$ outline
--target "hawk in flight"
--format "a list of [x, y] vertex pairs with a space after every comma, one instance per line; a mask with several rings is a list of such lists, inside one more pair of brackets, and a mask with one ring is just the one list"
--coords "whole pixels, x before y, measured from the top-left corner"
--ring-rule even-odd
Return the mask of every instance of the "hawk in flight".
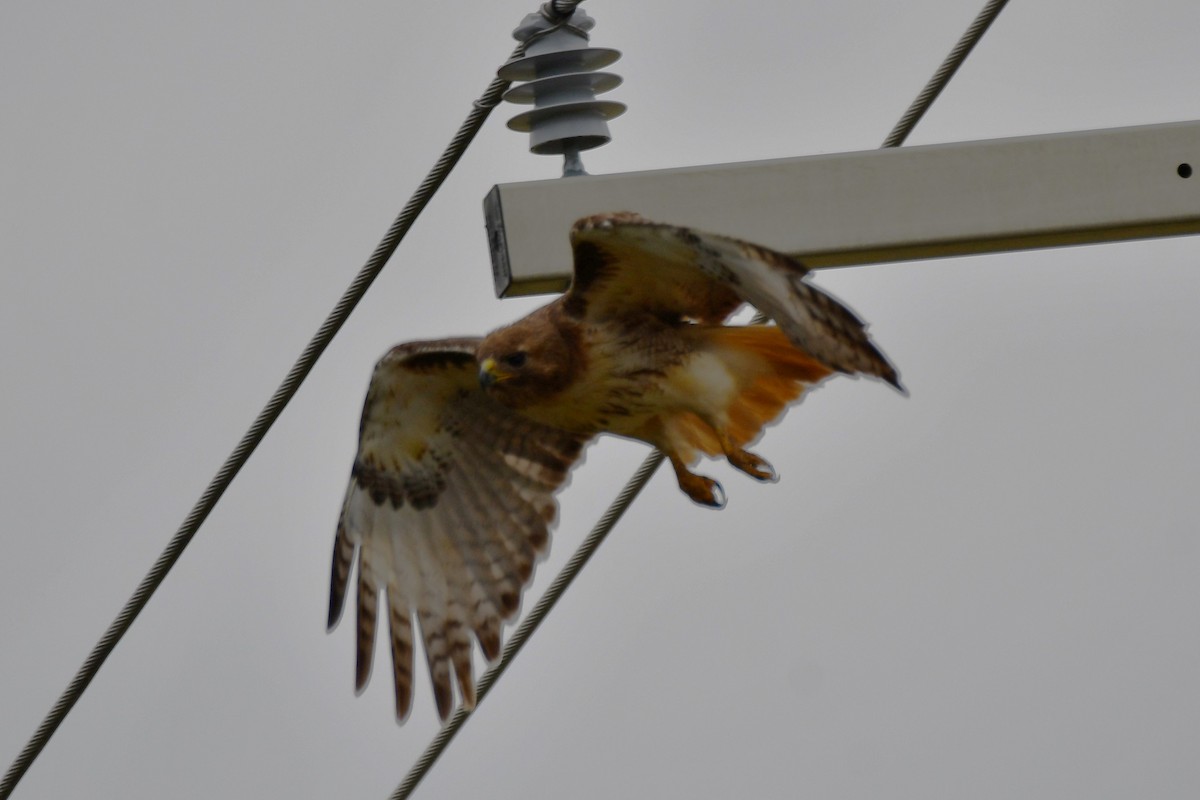
[[[415, 614], [440, 716], [445, 721], [453, 707], [452, 672], [463, 704], [474, 705], [473, 642], [477, 641], [489, 662], [500, 654], [502, 626], [513, 619], [558, 511], [555, 497], [587, 442], [603, 432], [645, 441], [666, 454], [682, 491], [700, 505], [721, 507], [725, 496], [717, 482], [690, 470], [701, 454], [721, 458], [759, 481], [776, 477], [767, 461], [745, 449], [809, 387], [836, 373], [877, 377], [903, 392], [896, 370], [868, 338], [864, 324], [840, 302], [804, 280], [808, 269], [790, 257], [743, 241], [647, 221], [635, 214], [616, 213], [581, 218], [572, 228], [574, 280], [566, 293], [523, 319], [483, 337], [414, 342], [393, 347], [375, 366], [361, 419], [359, 447], [339, 520], [333, 554], [329, 626], [337, 625], [345, 603], [352, 567], [357, 560], [357, 689], [363, 690], [370, 674], [381, 591], [390, 632], [397, 718], [406, 719], [412, 698]], [[746, 302], [756, 307], [776, 324], [729, 326], [724, 321]]]

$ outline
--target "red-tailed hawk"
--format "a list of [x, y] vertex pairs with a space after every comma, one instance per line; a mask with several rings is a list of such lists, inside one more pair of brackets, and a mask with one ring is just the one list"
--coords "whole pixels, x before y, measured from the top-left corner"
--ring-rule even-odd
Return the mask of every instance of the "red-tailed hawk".
[[[512, 620], [539, 556], [545, 552], [558, 507], [554, 498], [587, 442], [604, 432], [646, 441], [667, 455], [683, 492], [701, 505], [721, 507], [725, 496], [716, 481], [689, 471], [701, 454], [725, 458], [738, 469], [761, 481], [775, 478], [769, 463], [745, 449], [809, 387], [838, 372], [878, 377], [902, 391], [895, 369], [869, 340], [862, 322], [846, 307], [805, 280], [806, 267], [789, 257], [742, 241], [647, 221], [631, 213], [588, 216], [573, 226], [574, 279], [567, 293], [517, 322], [485, 337], [418, 342], [396, 346], [376, 365], [364, 406], [358, 449], [337, 530], [333, 556], [329, 626], [341, 617], [353, 562], [357, 561], [357, 687], [361, 692], [369, 677], [381, 591], [389, 622], [397, 717], [403, 720], [411, 709], [415, 614], [441, 719], [453, 709], [452, 670], [464, 705], [474, 705], [473, 641], [490, 661], [499, 657], [502, 625]], [[773, 318], [775, 325], [726, 326], [723, 321], [746, 302]]]

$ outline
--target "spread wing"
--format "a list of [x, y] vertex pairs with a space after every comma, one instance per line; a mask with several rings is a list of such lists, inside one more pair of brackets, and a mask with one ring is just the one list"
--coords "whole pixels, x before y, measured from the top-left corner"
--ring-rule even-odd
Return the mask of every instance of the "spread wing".
[[901, 390], [896, 370], [870, 341], [864, 323], [838, 300], [804, 280], [808, 268], [789, 256], [733, 238], [698, 232], [687, 228], [650, 222], [631, 212], [584, 217], [575, 224], [570, 235], [574, 253], [574, 277], [563, 303], [567, 312], [578, 318], [596, 320], [643, 312], [667, 319], [688, 319], [704, 323], [719, 323], [747, 302], [774, 320], [793, 344], [836, 371], [877, 376]]
[[516, 617], [521, 596], [539, 556], [546, 551], [558, 507], [554, 497], [580, 454], [586, 439], [523, 418], [488, 398], [479, 386], [475, 338], [404, 344], [391, 350], [375, 367], [362, 416], [359, 447], [339, 520], [333, 554], [329, 622], [331, 630], [341, 617], [353, 563], [357, 560], [357, 690], [362, 691], [369, 678], [381, 591], [389, 623], [398, 718], [403, 720], [411, 708], [414, 641], [412, 619], [416, 616], [440, 716], [445, 720], [453, 706], [452, 669], [464, 704], [473, 705], [475, 697], [471, 664], [474, 639], [490, 661], [499, 656], [502, 624]]

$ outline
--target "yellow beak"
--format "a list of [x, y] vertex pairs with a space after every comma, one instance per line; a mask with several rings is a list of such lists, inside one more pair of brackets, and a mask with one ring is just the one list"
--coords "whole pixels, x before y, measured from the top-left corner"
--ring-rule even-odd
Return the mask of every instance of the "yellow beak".
[[487, 358], [480, 364], [479, 377], [480, 384], [485, 388], [490, 386], [503, 380], [508, 376], [499, 370], [497, 362], [492, 358]]

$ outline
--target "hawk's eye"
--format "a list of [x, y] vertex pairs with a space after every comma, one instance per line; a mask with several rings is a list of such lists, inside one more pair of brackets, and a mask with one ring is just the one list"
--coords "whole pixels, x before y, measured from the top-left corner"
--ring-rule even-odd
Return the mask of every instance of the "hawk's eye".
[[502, 360], [507, 366], [515, 369], [519, 369], [525, 365], [527, 358], [527, 354], [523, 351], [517, 351], [517, 352], [504, 356]]

